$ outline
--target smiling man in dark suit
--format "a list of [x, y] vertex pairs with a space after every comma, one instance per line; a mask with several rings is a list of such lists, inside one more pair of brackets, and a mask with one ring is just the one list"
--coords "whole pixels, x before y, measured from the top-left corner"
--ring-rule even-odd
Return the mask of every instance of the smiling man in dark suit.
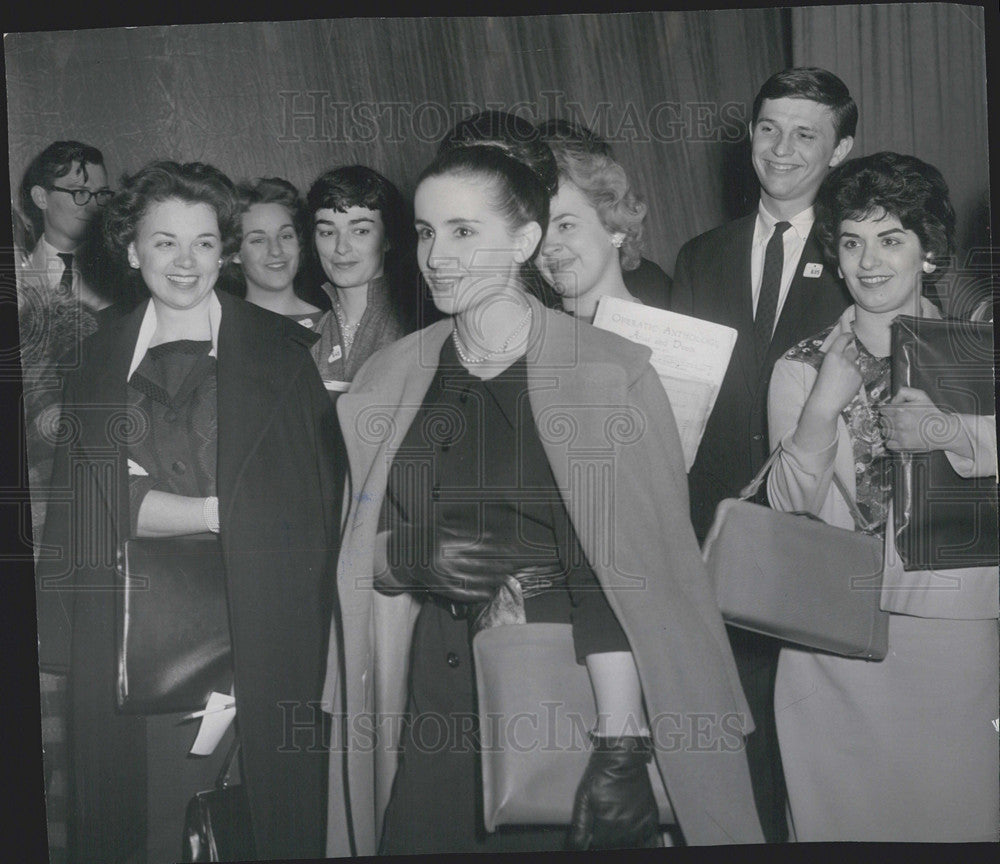
[[[766, 461], [768, 439], [765, 410], [768, 381], [775, 361], [790, 347], [834, 321], [850, 301], [841, 281], [825, 262], [813, 232], [813, 200], [828, 171], [848, 157], [853, 143], [859, 112], [844, 82], [824, 69], [798, 67], [778, 72], [765, 82], [754, 101], [750, 131], [752, 163], [761, 187], [757, 211], [693, 238], [681, 248], [676, 263], [670, 310], [733, 327], [739, 332], [734, 352], [689, 477], [692, 521], [700, 541], [709, 531], [718, 502], [737, 495]], [[787, 838], [784, 811], [784, 786], [774, 730], [773, 683], [778, 644], [772, 640], [732, 628], [728, 629], [746, 695], [758, 728], [748, 739], [747, 750], [758, 808], [767, 841], [779, 842]]]

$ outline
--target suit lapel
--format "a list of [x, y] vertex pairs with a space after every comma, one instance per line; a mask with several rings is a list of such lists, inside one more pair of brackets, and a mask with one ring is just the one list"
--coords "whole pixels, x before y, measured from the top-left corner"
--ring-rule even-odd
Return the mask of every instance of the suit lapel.
[[[112, 474], [98, 473], [98, 488], [116, 529], [116, 536], [123, 539], [130, 521], [126, 456], [128, 431], [142, 431], [147, 426], [142, 419], [132, 416], [128, 406], [127, 377], [142, 321], [149, 301], [145, 301], [127, 315], [109, 324], [103, 334], [99, 334], [91, 344], [96, 346], [89, 364], [100, 370], [93, 380], [85, 383], [80, 408], [98, 415], [93, 418], [94, 439], [84, 443], [107, 453], [109, 447], [114, 447], [116, 454], [116, 471]], [[95, 451], [90, 456], [97, 458], [107, 458]]]
[[602, 566], [610, 565], [611, 550], [607, 532], [594, 528], [613, 519], [614, 491], [609, 484], [609, 470], [613, 477], [615, 431], [611, 427], [618, 418], [627, 424], [637, 420], [627, 414], [621, 395], [626, 384], [626, 374], [618, 365], [589, 361], [579, 353], [579, 330], [585, 327], [567, 316], [548, 314], [531, 298], [536, 314], [533, 321], [527, 358], [529, 398], [536, 428], [558, 489], [587, 559], [599, 574], [603, 574]]
[[451, 320], [446, 318], [415, 335], [418, 345], [411, 362], [406, 363], [399, 376], [384, 376], [378, 379], [362, 382], [360, 388], [339, 396], [336, 405], [348, 454], [351, 483], [358, 482], [361, 488], [352, 490], [352, 494], [378, 495], [380, 501], [385, 489], [384, 475], [388, 465], [403, 440], [422, 404], [437, 369], [441, 348], [451, 332]]
[[[376, 594], [371, 587], [373, 549], [391, 461], [420, 408], [436, 372], [441, 348], [451, 329], [451, 320], [447, 319], [408, 337], [399, 353], [387, 375], [369, 376], [362, 371], [348, 392], [338, 397], [336, 406], [349, 463], [348, 494], [350, 504], [345, 522], [337, 571], [337, 587], [343, 639], [355, 647], [343, 656], [343, 689], [331, 682], [329, 670], [324, 696], [333, 700], [335, 692], [341, 692], [347, 713], [355, 715], [378, 710], [382, 700], [391, 706], [389, 710], [401, 710], [405, 703], [405, 672], [394, 676], [392, 666], [380, 660], [386, 647], [370, 642], [387, 618], [375, 613]], [[395, 754], [382, 748], [348, 751], [348, 786], [358, 854], [374, 855], [381, 826], [380, 802], [395, 769]], [[401, 634], [400, 622], [392, 615], [390, 631]], [[405, 601], [389, 604], [396, 610], [409, 607]]]
[[[827, 287], [831, 281], [829, 275], [823, 274], [827, 266], [815, 237], [815, 227], [808, 235], [794, 273], [789, 290], [773, 335], [764, 367], [768, 371], [788, 346], [794, 344], [804, 337], [801, 333], [802, 322], [810, 316], [804, 314], [817, 291]], [[816, 274], [811, 277], [808, 273]]]
[[95, 337], [96, 341], [91, 343], [100, 347], [94, 357], [94, 363], [99, 366], [100, 370], [92, 385], [95, 393], [108, 394], [115, 393], [115, 403], [125, 405], [128, 373], [140, 329], [149, 301], [147, 300], [126, 315], [108, 324], [102, 335], [106, 338]]

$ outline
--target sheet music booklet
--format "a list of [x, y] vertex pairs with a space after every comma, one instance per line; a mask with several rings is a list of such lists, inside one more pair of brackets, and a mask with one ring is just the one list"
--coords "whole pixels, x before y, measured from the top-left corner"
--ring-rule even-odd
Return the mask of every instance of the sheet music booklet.
[[593, 325], [652, 348], [651, 364], [660, 377], [675, 416], [684, 453], [686, 471], [691, 468], [707, 422], [722, 384], [737, 337], [737, 331], [727, 326], [617, 298], [602, 297], [598, 305]]

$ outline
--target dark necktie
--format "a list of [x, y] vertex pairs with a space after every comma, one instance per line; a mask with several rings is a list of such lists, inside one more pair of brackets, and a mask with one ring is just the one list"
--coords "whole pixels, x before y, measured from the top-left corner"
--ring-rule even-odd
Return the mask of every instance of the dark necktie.
[[64, 270], [57, 288], [58, 293], [62, 296], [70, 296], [72, 293], [73, 271], [73, 253], [60, 253], [56, 253], [63, 262], [65, 266]]
[[783, 233], [792, 226], [786, 220], [775, 223], [773, 234], [766, 245], [760, 290], [754, 324], [754, 334], [756, 354], [758, 363], [762, 362], [768, 350], [774, 326], [779, 297], [783, 265]]

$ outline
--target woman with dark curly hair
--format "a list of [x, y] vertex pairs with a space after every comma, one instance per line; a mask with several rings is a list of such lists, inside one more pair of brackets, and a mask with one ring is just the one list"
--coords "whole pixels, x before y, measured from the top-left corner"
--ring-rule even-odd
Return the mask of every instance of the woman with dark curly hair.
[[768, 499], [775, 509], [812, 512], [832, 525], [854, 529], [848, 506], [831, 482], [835, 471], [864, 515], [886, 540], [880, 606], [889, 613], [889, 650], [885, 660], [874, 662], [788, 647], [781, 650], [775, 693], [776, 724], [787, 786], [792, 834], [799, 841], [993, 841], [997, 840], [998, 756], [996, 736], [998, 573], [996, 566], [934, 571], [905, 571], [895, 549], [890, 456], [897, 452], [941, 450], [961, 477], [996, 476], [995, 418], [942, 412], [922, 390], [904, 387], [890, 400], [891, 323], [898, 314], [940, 319], [940, 312], [922, 293], [926, 277], [943, 268], [952, 250], [955, 220], [945, 181], [938, 170], [915, 157], [883, 152], [838, 165], [825, 180], [816, 202], [816, 228], [829, 258], [837, 264], [854, 301], [833, 326], [792, 348], [775, 366], [770, 383], [768, 414], [771, 445], [783, 448], [768, 478]]
[[558, 164], [559, 186], [551, 205], [552, 217], [542, 248], [539, 265], [541, 272], [560, 296], [563, 308], [586, 321], [592, 320], [600, 297], [608, 296], [665, 307], [669, 296], [636, 298], [627, 288], [623, 273], [638, 268], [647, 207], [630, 183], [623, 167], [583, 133], [573, 136], [551, 124], [547, 140]]
[[243, 296], [248, 302], [290, 318], [309, 328], [315, 327], [323, 311], [303, 298], [295, 291], [302, 258], [305, 208], [296, 186], [281, 178], [263, 178], [251, 183], [241, 183], [238, 187], [240, 217], [237, 227], [238, 248], [230, 261], [244, 287]]
[[320, 176], [311, 186], [307, 198], [315, 253], [328, 281], [321, 286], [333, 307], [316, 326], [321, 337], [312, 350], [327, 389], [332, 393], [344, 392], [363, 362], [378, 349], [402, 337], [411, 329], [405, 292], [411, 283], [403, 269], [406, 256], [405, 205], [396, 187], [379, 172], [360, 164], [333, 169]]
[[234, 186], [220, 171], [206, 164], [154, 162], [126, 178], [102, 225], [110, 248], [140, 276], [150, 298], [85, 341], [81, 363], [67, 379], [54, 472], [55, 488], [72, 490], [72, 501], [49, 510], [43, 542], [57, 553], [39, 561], [39, 651], [42, 670], [68, 672], [71, 764], [68, 858], [75, 862], [172, 862], [179, 858], [186, 806], [193, 793], [212, 787], [233, 730], [208, 758], [188, 755], [198, 728], [173, 712], [140, 717], [116, 711], [116, 555], [125, 539], [217, 533], [225, 572], [242, 774], [252, 822], [244, 828], [263, 858], [317, 857], [322, 853], [324, 782], [327, 760], [308, 705], [317, 699], [331, 609], [331, 567], [337, 544], [336, 419], [308, 351], [313, 333], [215, 289], [222, 261], [234, 242], [238, 209]]

